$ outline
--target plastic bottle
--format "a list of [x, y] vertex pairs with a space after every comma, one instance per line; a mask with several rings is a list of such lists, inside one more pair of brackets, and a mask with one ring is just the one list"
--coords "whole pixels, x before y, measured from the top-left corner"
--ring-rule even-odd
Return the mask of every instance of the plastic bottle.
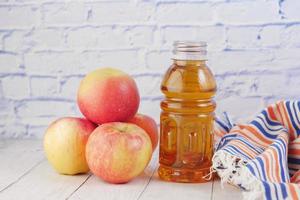
[[213, 136], [212, 132], [214, 116], [214, 112], [216, 105], [213, 99], [216, 92], [216, 83], [212, 73], [206, 64], [206, 43], [202, 42], [182, 41], [174, 42], [173, 63], [164, 76], [161, 86], [161, 92], [165, 95], [165, 99], [161, 103], [160, 137], [159, 161], [160, 165], [158, 171], [160, 178], [164, 180], [178, 182], [205, 182], [209, 181], [204, 177], [209, 174], [213, 152]]

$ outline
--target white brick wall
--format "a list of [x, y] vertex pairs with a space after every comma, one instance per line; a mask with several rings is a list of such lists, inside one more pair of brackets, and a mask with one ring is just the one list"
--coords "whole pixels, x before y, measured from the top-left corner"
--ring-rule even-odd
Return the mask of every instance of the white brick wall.
[[268, 104], [280, 99], [299, 99], [300, 95], [300, 4], [298, 0], [176, 0], [64, 0], [0, 0], [0, 137], [34, 137], [41, 138], [46, 126], [57, 117], [66, 116], [81, 116], [76, 104], [76, 91], [80, 80], [87, 72], [102, 66], [111, 66], [124, 70], [135, 77], [142, 97], [140, 111], [154, 117], [158, 122], [160, 110], [159, 105], [162, 96], [159, 89], [162, 75], [171, 63], [171, 50], [173, 41], [191, 39], [208, 41], [209, 64], [217, 79], [219, 89], [216, 98], [219, 110], [227, 110], [235, 120], [242, 121], [249, 119]]

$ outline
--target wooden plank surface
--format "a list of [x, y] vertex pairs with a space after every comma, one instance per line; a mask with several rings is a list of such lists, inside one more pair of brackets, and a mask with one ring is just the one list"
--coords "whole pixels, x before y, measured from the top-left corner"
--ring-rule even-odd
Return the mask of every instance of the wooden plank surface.
[[26, 176], [21, 179], [11, 187], [0, 193], [0, 199], [12, 200], [29, 199], [27, 200], [36, 199], [65, 199], [69, 197], [87, 178], [89, 174], [73, 176], [60, 175], [53, 171], [46, 160], [45, 160], [32, 170]]
[[7, 140], [0, 140], [0, 192], [1, 192], [12, 186], [17, 181], [28, 173], [37, 165], [44, 159], [44, 155], [43, 155], [41, 143], [39, 142], [28, 140], [21, 141]]
[[24, 140], [22, 141], [0, 141], [0, 200], [11, 200], [28, 199], [33, 200], [38, 199], [54, 199], [52, 200], [66, 199], [77, 200], [81, 199], [94, 200], [92, 199], [115, 200], [121, 199], [124, 200], [178, 200], [187, 199], [191, 200], [206, 199], [229, 199], [233, 200], [242, 198], [241, 192], [236, 188], [225, 184], [225, 189], [221, 189], [220, 182], [218, 181], [201, 184], [183, 184], [166, 182], [159, 180], [157, 173], [158, 154], [156, 152], [147, 168], [145, 169], [144, 173], [132, 181], [126, 184], [121, 184], [115, 185], [109, 184], [90, 174], [71, 176], [60, 175], [55, 172], [44, 157], [42, 146], [42, 141], [37, 141]]
[[99, 179], [98, 177], [92, 176], [87, 180], [85, 184], [80, 187], [71, 197], [70, 199], [78, 200], [81, 199], [98, 200], [100, 196], [102, 200], [103, 199], [123, 199], [125, 200], [138, 199], [149, 183], [154, 172], [155, 172], [157, 163], [157, 154], [155, 154], [152, 159], [148, 166], [144, 171], [144, 173], [130, 182], [125, 184], [119, 184], [113, 185], [105, 182]]
[[243, 199], [243, 196], [241, 191], [237, 188], [231, 185], [227, 184], [223, 184], [223, 186], [221, 186], [221, 184], [219, 180], [215, 180], [217, 181], [214, 181], [213, 185], [212, 198], [210, 199], [215, 200], [222, 200], [226, 199], [235, 200], [239, 200]]
[[212, 182], [198, 184], [178, 183], [169, 182], [161, 181], [158, 176], [156, 171], [155, 174], [149, 183], [148, 187], [145, 190], [142, 194], [140, 199], [143, 200], [152, 200], [156, 199], [165, 200], [177, 200], [187, 199], [191, 200], [202, 199], [211, 199], [212, 186]]

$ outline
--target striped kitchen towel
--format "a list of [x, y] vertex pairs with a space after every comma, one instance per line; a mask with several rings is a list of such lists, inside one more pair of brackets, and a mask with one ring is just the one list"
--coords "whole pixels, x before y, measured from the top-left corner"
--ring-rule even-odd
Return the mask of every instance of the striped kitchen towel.
[[215, 124], [215, 139], [220, 138], [213, 159], [213, 170], [217, 172], [221, 179], [221, 183], [227, 182], [236, 186], [245, 191], [244, 195], [244, 199], [300, 199], [300, 101], [281, 101], [271, 105], [264, 110], [252, 121], [248, 124], [242, 125], [232, 125], [226, 114], [224, 119], [216, 119]]

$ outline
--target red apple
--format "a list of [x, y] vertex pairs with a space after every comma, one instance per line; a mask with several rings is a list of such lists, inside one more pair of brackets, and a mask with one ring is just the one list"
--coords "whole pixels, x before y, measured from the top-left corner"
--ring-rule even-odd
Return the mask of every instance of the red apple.
[[152, 149], [151, 140], [147, 133], [141, 128], [134, 124], [118, 122], [101, 124], [99, 127], [95, 129], [89, 138], [86, 147], [86, 154], [87, 162], [91, 171], [97, 176], [110, 183], [125, 183], [142, 173], [152, 157]]
[[44, 138], [44, 148], [46, 155], [47, 159], [57, 172], [64, 174], [72, 175], [80, 173], [85, 173], [89, 171], [85, 156], [85, 147], [89, 136], [96, 127], [96, 125], [89, 121], [85, 119], [72, 117], [65, 117], [57, 120], [50, 124], [50, 125], [46, 131]]
[[127, 122], [135, 124], [137, 125], [146, 131], [151, 139], [152, 145], [152, 146], [153, 152], [157, 146], [158, 142], [158, 130], [157, 125], [154, 119], [153, 119], [149, 116], [141, 114], [137, 114]]
[[78, 91], [77, 102], [80, 109], [83, 115], [88, 119], [96, 124], [100, 124], [110, 122], [121, 121], [125, 121], [131, 118], [136, 114], [139, 105], [140, 99], [137, 87], [135, 82], [132, 77], [125, 73], [119, 70], [111, 68], [102, 68], [94, 71], [86, 75], [84, 79], [81, 81], [80, 86]]

